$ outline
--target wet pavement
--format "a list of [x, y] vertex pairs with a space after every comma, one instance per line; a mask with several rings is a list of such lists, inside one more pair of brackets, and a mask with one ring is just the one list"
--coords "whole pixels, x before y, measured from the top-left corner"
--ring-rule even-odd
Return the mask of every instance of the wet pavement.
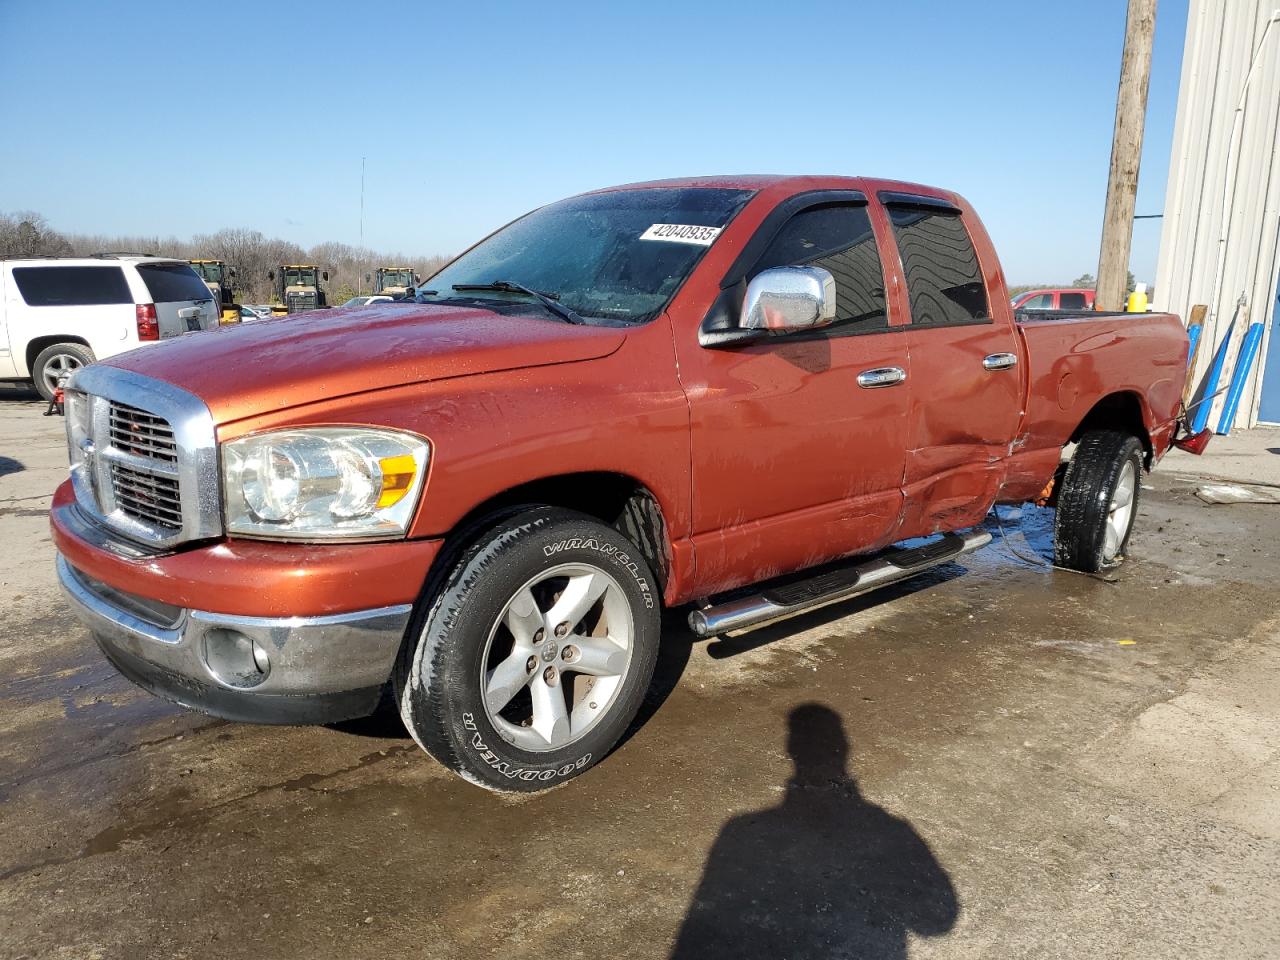
[[56, 594], [45, 509], [65, 466], [60, 420], [41, 418], [42, 404], [0, 396], [0, 958], [525, 957], [1280, 957], [1280, 634], [1278, 506], [1205, 506], [1177, 476], [1197, 469], [1190, 457], [1170, 458], [1144, 491], [1131, 563], [1102, 579], [1044, 568], [1050, 514], [1036, 509], [1001, 511], [1015, 556], [1000, 541], [917, 582], [738, 638], [695, 643], [676, 613], [668, 618], [658, 678], [643, 720], [622, 747], [588, 774], [546, 794], [516, 799], [489, 794], [445, 774], [390, 721], [332, 728], [267, 728], [225, 723], [153, 699], [113, 674]]

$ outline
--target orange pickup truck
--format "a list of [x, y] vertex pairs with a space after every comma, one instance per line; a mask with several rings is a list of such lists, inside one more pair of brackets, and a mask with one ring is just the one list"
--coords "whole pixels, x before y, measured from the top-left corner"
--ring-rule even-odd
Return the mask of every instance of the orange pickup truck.
[[425, 282], [415, 299], [208, 331], [84, 367], [65, 393], [72, 477], [56, 491], [51, 518], [63, 590], [111, 663], [139, 685], [182, 704], [240, 721], [334, 722], [394, 703], [419, 745], [452, 770], [489, 789], [538, 790], [577, 775], [607, 754], [635, 717], [655, 667], [662, 609], [686, 604], [697, 636], [751, 629], [915, 574], [987, 543], [978, 526], [995, 503], [1056, 502], [1056, 563], [1089, 572], [1122, 562], [1142, 484], [1177, 433], [1189, 344], [1180, 320], [1169, 314], [1052, 313], [1015, 321], [1000, 264], [978, 216], [952, 191], [867, 178], [746, 176], [653, 182], [592, 192], [537, 209], [482, 240]]

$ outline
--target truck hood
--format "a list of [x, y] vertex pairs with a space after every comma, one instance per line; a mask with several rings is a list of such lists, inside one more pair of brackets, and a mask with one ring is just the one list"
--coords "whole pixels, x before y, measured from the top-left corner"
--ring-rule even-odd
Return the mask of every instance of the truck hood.
[[143, 347], [103, 362], [171, 383], [202, 398], [219, 424], [316, 401], [395, 386], [521, 368], [594, 359], [615, 352], [626, 338], [619, 328], [568, 325], [545, 315], [442, 304], [399, 305], [386, 304], [346, 309], [321, 310], [255, 323], [227, 326]]

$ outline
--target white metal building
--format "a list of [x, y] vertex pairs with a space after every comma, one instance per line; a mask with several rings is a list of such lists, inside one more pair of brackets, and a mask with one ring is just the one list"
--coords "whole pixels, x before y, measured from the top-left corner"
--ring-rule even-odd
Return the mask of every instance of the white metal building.
[[[1227, 368], [1232, 370], [1245, 323], [1233, 322], [1242, 295], [1248, 308], [1248, 323], [1264, 322], [1266, 333], [1236, 417], [1236, 427], [1280, 421], [1280, 315], [1276, 308], [1277, 276], [1280, 271], [1280, 163], [1280, 0], [1190, 0], [1187, 30], [1154, 296], [1154, 308], [1175, 311], [1187, 320], [1195, 303], [1210, 306], [1205, 330], [1215, 346], [1232, 336]], [[1219, 398], [1208, 423], [1216, 429], [1223, 400]], [[1201, 353], [1200, 372], [1208, 367], [1208, 346]]]

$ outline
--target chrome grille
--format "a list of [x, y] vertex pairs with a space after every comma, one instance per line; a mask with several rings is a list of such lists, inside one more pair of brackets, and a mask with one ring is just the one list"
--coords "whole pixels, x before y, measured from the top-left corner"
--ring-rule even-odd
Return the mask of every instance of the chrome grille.
[[177, 478], [150, 474], [119, 463], [110, 463], [113, 493], [118, 508], [128, 516], [145, 523], [175, 532], [181, 529], [182, 519], [180, 486]]
[[80, 509], [136, 542], [162, 548], [221, 535], [220, 497], [215, 427], [207, 407], [197, 396], [170, 384], [104, 364], [91, 364], [78, 371], [68, 386], [66, 411], [73, 486]]
[[111, 443], [117, 449], [142, 457], [177, 463], [177, 448], [172, 429], [165, 419], [122, 403], [111, 403], [109, 410], [109, 427]]

